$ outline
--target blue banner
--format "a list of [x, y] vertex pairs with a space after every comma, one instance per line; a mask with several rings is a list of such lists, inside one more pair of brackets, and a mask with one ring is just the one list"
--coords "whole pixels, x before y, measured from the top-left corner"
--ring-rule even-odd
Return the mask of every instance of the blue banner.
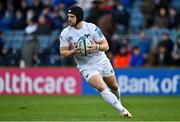
[[[118, 83], [121, 89], [121, 94], [124, 95], [162, 95], [160, 96], [167, 95], [180, 95], [180, 69], [176, 69], [160, 68], [155, 69], [147, 68], [135, 68], [131, 69], [116, 69], [115, 72]], [[98, 93], [95, 89], [90, 86], [84, 79], [83, 82], [83, 95], [97, 95]]]
[[83, 79], [82, 86], [83, 87], [82, 90], [82, 94], [85, 95], [98, 95], [99, 94], [97, 90], [90, 85], [85, 79]]

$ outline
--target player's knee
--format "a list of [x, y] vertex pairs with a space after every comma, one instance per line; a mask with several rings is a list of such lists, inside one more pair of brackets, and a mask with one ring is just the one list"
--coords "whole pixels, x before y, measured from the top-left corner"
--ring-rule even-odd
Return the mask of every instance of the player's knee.
[[118, 86], [117, 85], [113, 85], [112, 87], [111, 85], [111, 90], [116, 91], [118, 90]]
[[107, 88], [103, 86], [98, 86], [96, 89], [100, 92], [101, 92], [105, 89]]

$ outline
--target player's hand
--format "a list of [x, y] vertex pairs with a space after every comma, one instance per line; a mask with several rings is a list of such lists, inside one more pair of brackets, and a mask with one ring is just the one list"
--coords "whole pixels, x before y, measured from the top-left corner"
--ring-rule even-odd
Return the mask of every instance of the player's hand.
[[75, 48], [71, 42], [69, 42], [69, 48], [70, 50], [74, 48]]
[[95, 52], [97, 49], [97, 44], [93, 41], [91, 41], [91, 45], [88, 46], [87, 51], [89, 53]]
[[73, 54], [80, 54], [80, 48], [75, 47], [70, 41], [69, 43], [69, 50], [71, 50]]
[[72, 51], [75, 55], [78, 54], [80, 54], [80, 48], [73, 48]]

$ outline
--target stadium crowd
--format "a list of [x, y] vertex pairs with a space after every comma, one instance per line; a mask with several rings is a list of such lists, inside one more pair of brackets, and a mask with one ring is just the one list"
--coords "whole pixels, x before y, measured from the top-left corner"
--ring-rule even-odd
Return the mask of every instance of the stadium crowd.
[[23, 62], [25, 62], [26, 66], [73, 66], [74, 62], [72, 58], [65, 59], [60, 56], [59, 51], [59, 35], [62, 29], [68, 25], [66, 20], [67, 18], [66, 12], [68, 7], [72, 5], [77, 4], [84, 8], [85, 14], [84, 18], [86, 21], [94, 23], [100, 27], [108, 41], [109, 42], [110, 50], [106, 53], [115, 68], [140, 67], [152, 67], [159, 66], [157, 67], [170, 66], [175, 67], [180, 66], [180, 0], [1, 0], [0, 3], [0, 66], [18, 66]]

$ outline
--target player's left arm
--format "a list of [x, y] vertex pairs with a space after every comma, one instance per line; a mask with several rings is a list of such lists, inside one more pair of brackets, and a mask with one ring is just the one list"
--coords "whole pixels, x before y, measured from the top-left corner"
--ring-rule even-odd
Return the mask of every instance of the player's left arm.
[[100, 41], [96, 42], [96, 49], [100, 51], [104, 51], [105, 52], [109, 50], [109, 46], [107, 41], [105, 37], [104, 39], [103, 39]]
[[109, 46], [107, 41], [100, 28], [93, 24], [91, 24], [90, 28], [92, 31], [91, 32], [93, 35], [93, 40], [91, 40], [92, 44], [89, 46], [89, 50], [91, 51], [87, 51], [91, 53], [91, 52], [98, 51], [104, 51], [105, 52], [109, 50]]
[[89, 54], [90, 53], [96, 51], [104, 51], [105, 52], [109, 50], [109, 46], [107, 41], [105, 38], [100, 41], [96, 42], [92, 41], [91, 43], [92, 43], [90, 46], [89, 45], [87, 50]]

